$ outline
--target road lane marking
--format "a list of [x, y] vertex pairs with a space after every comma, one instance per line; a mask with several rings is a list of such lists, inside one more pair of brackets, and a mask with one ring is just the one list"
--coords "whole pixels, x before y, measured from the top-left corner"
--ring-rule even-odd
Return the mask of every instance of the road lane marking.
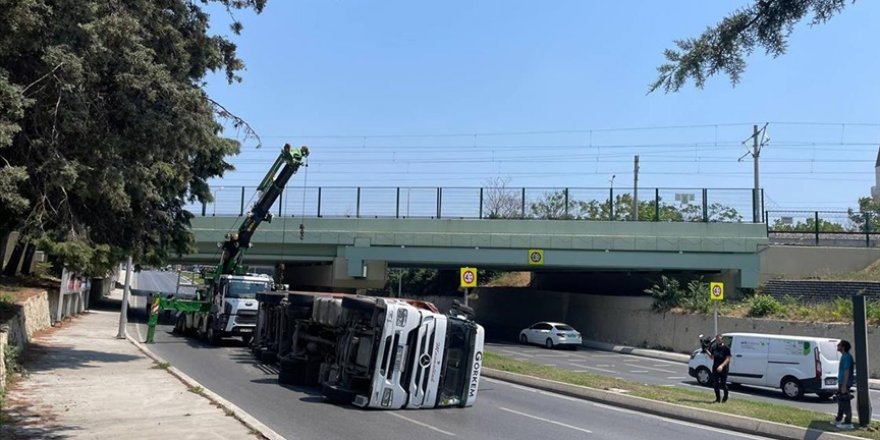
[[592, 434], [592, 431], [582, 428], [577, 427], [553, 420], [517, 411], [503, 407], [499, 407], [499, 409], [515, 414], [526, 417], [556, 425], [579, 431]]
[[500, 349], [502, 350], [499, 350], [512, 355], [519, 356], [530, 357], [534, 357], [534, 355], [527, 354], [510, 349]]
[[433, 426], [410, 418], [393, 412], [388, 412], [387, 414], [426, 428], [430, 429], [443, 434], [450, 436], [456, 436], [455, 434], [438, 428]]
[[687, 377], [679, 376], [674, 376], [670, 377], [667, 377], [667, 379], [676, 380], [680, 380], [687, 379]]
[[627, 366], [637, 368], [641, 368], [666, 373], [673, 374], [676, 372], [670, 370], [651, 367], [645, 366], [643, 365], [626, 363]]
[[629, 373], [638, 374], [645, 374], [649, 372], [646, 370], [630, 370]]
[[633, 415], [646, 417], [666, 422], [719, 433], [749, 439], [766, 440], [768, 437], [760, 437], [712, 427], [697, 424], [689, 422], [681, 421], [630, 410], [599, 403], [593, 403], [594, 406], [614, 411], [621, 412]]
[[619, 374], [619, 372], [617, 371], [606, 369], [584, 365], [580, 367], [586, 368], [592, 370], [604, 372], [612, 374]]
[[571, 355], [565, 354], [541, 354], [538, 356], [545, 357], [555, 358], [560, 357], [568, 357]]

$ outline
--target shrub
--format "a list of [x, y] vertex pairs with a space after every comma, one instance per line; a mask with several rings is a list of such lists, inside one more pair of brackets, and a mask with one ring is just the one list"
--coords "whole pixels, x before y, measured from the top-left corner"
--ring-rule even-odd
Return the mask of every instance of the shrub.
[[659, 284], [655, 284], [644, 292], [649, 294], [653, 297], [652, 310], [659, 312], [664, 312], [680, 305], [685, 294], [681, 288], [678, 280], [662, 275]]
[[781, 313], [783, 310], [782, 304], [774, 298], [768, 295], [756, 295], [749, 300], [749, 307], [748, 316], [753, 317], [763, 317], [770, 316]]
[[705, 282], [701, 277], [699, 279], [690, 281], [687, 286], [687, 290], [685, 293], [684, 307], [690, 312], [709, 313], [712, 309], [712, 301], [709, 297], [709, 283]]

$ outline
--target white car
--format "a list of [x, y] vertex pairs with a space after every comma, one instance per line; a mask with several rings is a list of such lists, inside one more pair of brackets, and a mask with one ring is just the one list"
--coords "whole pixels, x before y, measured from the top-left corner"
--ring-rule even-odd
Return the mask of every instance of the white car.
[[520, 332], [519, 341], [524, 344], [538, 344], [543, 345], [548, 348], [552, 348], [558, 346], [565, 346], [573, 349], [582, 344], [582, 337], [580, 333], [567, 324], [554, 322], [538, 322]]

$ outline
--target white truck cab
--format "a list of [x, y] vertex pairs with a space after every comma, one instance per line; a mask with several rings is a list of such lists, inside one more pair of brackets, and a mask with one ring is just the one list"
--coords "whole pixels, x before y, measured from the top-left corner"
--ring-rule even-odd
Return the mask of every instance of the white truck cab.
[[[725, 344], [730, 348], [732, 357], [727, 380], [732, 383], [780, 388], [786, 396], [793, 399], [802, 397], [806, 393], [815, 393], [821, 398], [830, 397], [837, 389], [837, 377], [839, 361], [839, 354], [836, 349], [839, 340], [830, 338], [746, 333], [729, 333], [721, 335]], [[701, 349], [696, 349], [692, 354], [688, 366], [689, 374], [703, 385], [711, 384], [711, 369], [714, 361]]]

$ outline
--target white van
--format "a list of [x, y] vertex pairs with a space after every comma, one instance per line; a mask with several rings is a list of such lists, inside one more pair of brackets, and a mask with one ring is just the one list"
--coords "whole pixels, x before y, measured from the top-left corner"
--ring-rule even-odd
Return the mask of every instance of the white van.
[[[839, 340], [827, 338], [747, 333], [729, 333], [721, 335], [725, 344], [730, 348], [732, 357], [727, 381], [733, 384], [745, 384], [780, 388], [787, 397], [795, 399], [802, 397], [804, 393], [814, 393], [823, 399], [830, 397], [837, 389], [837, 379], [839, 356], [836, 347]], [[711, 370], [713, 362], [700, 348], [692, 353], [689, 363], [689, 374], [702, 385], [711, 385]]]

